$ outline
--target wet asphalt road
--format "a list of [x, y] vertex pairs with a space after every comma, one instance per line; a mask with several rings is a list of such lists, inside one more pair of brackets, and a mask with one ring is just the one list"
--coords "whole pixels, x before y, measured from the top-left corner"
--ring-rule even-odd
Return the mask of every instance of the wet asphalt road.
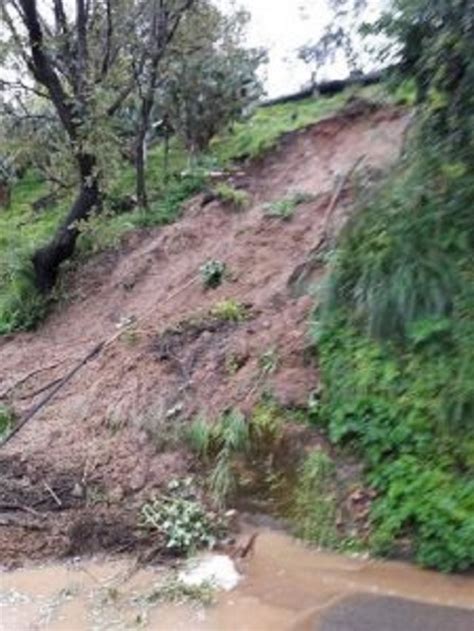
[[470, 610], [425, 604], [403, 599], [388, 597], [356, 596], [345, 599], [332, 608], [328, 610], [316, 627], [314, 631], [474, 631], [474, 609]]

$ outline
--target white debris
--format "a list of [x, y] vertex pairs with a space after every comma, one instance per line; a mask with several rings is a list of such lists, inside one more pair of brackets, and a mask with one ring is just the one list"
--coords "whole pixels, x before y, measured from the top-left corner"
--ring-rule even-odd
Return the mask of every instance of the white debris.
[[207, 583], [212, 584], [215, 588], [229, 591], [236, 587], [241, 578], [232, 559], [225, 555], [208, 554], [192, 560], [187, 568], [180, 573], [179, 578], [184, 584], [192, 586], [198, 586]]

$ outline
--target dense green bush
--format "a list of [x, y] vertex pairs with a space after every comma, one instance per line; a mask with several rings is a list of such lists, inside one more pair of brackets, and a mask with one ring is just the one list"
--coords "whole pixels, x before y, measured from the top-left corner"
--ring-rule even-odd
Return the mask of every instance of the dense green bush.
[[326, 388], [322, 409], [333, 441], [351, 443], [365, 459], [370, 480], [380, 493], [374, 508], [374, 547], [385, 552], [397, 547], [397, 540], [410, 538], [418, 562], [445, 570], [464, 569], [474, 563], [474, 365], [473, 218], [474, 189], [467, 173], [441, 156], [437, 163], [419, 147], [415, 159], [409, 160], [381, 194], [349, 224], [335, 255], [326, 298], [315, 330], [320, 340], [321, 364]]
[[408, 159], [396, 176], [368, 207], [362, 210], [348, 227], [334, 257], [327, 292], [315, 331], [320, 343], [322, 375], [326, 386], [322, 409], [333, 441], [351, 443], [365, 459], [370, 480], [380, 493], [374, 508], [374, 546], [388, 553], [402, 539], [410, 538], [418, 562], [445, 570], [464, 569], [474, 563], [474, 310], [473, 219], [474, 187], [466, 171], [441, 154], [437, 161], [419, 145], [414, 159]]
[[376, 28], [399, 42], [401, 76], [415, 80], [419, 116], [405, 156], [398, 170], [367, 206], [361, 209], [346, 228], [334, 257], [326, 294], [315, 331], [320, 343], [320, 359], [325, 388], [320, 414], [334, 441], [351, 444], [366, 461], [368, 478], [379, 493], [373, 509], [373, 544], [378, 551], [389, 552], [409, 541], [418, 562], [447, 571], [465, 569], [474, 564], [474, 214], [473, 150], [474, 28], [470, 1], [394, 0], [394, 12], [383, 16]]
[[422, 348], [410, 345], [402, 352], [392, 344], [384, 344], [363, 334], [342, 315], [326, 326], [320, 340], [320, 358], [326, 387], [322, 408], [323, 418], [327, 421], [331, 439], [335, 442], [352, 445], [366, 461], [368, 479], [380, 494], [373, 511], [374, 529], [373, 543], [376, 550], [387, 553], [396, 548], [399, 540], [409, 538], [419, 563], [445, 570], [464, 569], [474, 562], [474, 436], [469, 405], [473, 400], [473, 363], [464, 366], [467, 353], [459, 355], [460, 348], [436, 350], [441, 338], [433, 339]]

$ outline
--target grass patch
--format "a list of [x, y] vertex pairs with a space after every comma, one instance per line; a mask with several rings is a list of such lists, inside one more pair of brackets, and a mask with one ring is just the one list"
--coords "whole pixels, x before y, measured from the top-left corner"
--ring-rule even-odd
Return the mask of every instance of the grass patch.
[[334, 485], [336, 477], [335, 464], [327, 454], [321, 451], [315, 451], [306, 457], [299, 469], [295, 484], [295, 504], [292, 517], [297, 535], [307, 541], [325, 548], [338, 548], [341, 542], [337, 529], [337, 499]]
[[234, 210], [243, 210], [249, 203], [249, 196], [246, 192], [235, 188], [226, 183], [220, 183], [215, 188], [215, 193], [217, 197], [224, 205], [228, 206]]
[[303, 192], [295, 192], [295, 193], [275, 202], [265, 205], [264, 210], [266, 216], [287, 220], [291, 219], [299, 205], [310, 202], [314, 200], [314, 196], [311, 194]]
[[[282, 135], [305, 127], [315, 123], [342, 107], [349, 97], [354, 94], [354, 90], [348, 90], [337, 95], [327, 98], [309, 98], [299, 102], [277, 105], [265, 108], [260, 108], [247, 120], [234, 124], [231, 131], [214, 139], [211, 145], [211, 152], [218, 162], [224, 165], [235, 160], [256, 159], [275, 147]], [[376, 93], [375, 88], [361, 89], [357, 93], [368, 98]]]
[[248, 419], [236, 408], [222, 415], [217, 422], [210, 423], [199, 417], [191, 424], [185, 434], [187, 444], [209, 469], [208, 482], [210, 491], [216, 504], [222, 508], [231, 498], [235, 497], [247, 474], [253, 471], [278, 444], [283, 430], [283, 413], [275, 404], [265, 401], [258, 405]]
[[234, 299], [230, 298], [231, 299], [226, 299], [217, 303], [212, 307], [210, 312], [213, 317], [223, 321], [239, 323], [246, 320], [248, 316], [248, 310], [246, 306]]

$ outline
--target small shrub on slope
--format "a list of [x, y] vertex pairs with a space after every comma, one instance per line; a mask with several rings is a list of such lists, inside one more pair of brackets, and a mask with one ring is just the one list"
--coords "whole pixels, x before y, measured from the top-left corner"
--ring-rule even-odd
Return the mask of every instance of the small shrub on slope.
[[249, 195], [244, 191], [236, 189], [225, 183], [221, 183], [216, 186], [215, 191], [218, 198], [225, 204], [236, 210], [242, 210], [249, 204]]
[[164, 547], [177, 554], [189, 554], [203, 547], [213, 548], [224, 527], [222, 521], [215, 515], [207, 511], [197, 495], [191, 477], [183, 480], [172, 480], [168, 486], [168, 494], [145, 504], [142, 508], [140, 522], [143, 528], [156, 532], [163, 539]]

